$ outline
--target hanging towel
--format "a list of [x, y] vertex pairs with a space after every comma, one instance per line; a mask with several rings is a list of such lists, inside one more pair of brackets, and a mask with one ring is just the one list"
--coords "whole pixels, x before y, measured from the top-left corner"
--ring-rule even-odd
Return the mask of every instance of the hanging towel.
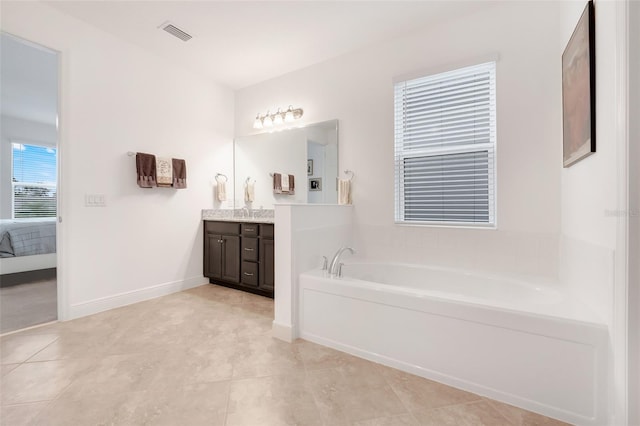
[[282, 194], [282, 175], [279, 173], [273, 173], [273, 190], [274, 194]]
[[217, 182], [216, 191], [216, 197], [218, 201], [226, 201], [226, 182], [219, 181]]
[[281, 174], [281, 182], [282, 192], [284, 193], [288, 193], [289, 191], [289, 176], [291, 175], [285, 174]]
[[352, 203], [351, 196], [351, 189], [350, 187], [351, 181], [347, 179], [338, 179], [338, 204], [343, 205], [347, 205]]
[[156, 158], [153, 154], [140, 153], [136, 153], [136, 161], [137, 183], [140, 188], [151, 188], [157, 186], [156, 179]]
[[247, 182], [245, 185], [245, 202], [253, 202], [255, 197], [255, 182]]
[[156, 161], [157, 187], [169, 187], [173, 184], [172, 161], [170, 158], [157, 157]]
[[173, 158], [172, 160], [173, 178], [173, 187], [177, 189], [183, 189], [187, 188], [186, 173], [186, 164], [185, 160], [181, 159], [177, 159]]
[[294, 175], [288, 175], [289, 186], [289, 190], [288, 194], [291, 195], [295, 195], [295, 184], [294, 179], [295, 181]]

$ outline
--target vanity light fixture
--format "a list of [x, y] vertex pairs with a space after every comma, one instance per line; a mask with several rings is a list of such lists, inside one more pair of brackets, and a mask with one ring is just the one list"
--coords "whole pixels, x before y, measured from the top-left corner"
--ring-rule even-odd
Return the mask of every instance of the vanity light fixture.
[[294, 108], [291, 104], [286, 111], [282, 111], [279, 107], [276, 113], [271, 114], [269, 110], [264, 116], [257, 114], [253, 126], [256, 129], [268, 128], [286, 123], [290, 123], [302, 117], [303, 116], [303, 112], [302, 108]]

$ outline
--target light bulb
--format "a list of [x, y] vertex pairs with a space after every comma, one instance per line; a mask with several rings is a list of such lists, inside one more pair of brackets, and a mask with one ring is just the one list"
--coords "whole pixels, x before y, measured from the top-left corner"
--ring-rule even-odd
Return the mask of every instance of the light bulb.
[[263, 128], [263, 124], [259, 114], [257, 114], [256, 118], [253, 125], [253, 128], [258, 129], [259, 129]]
[[294, 121], [294, 117], [292, 105], [291, 107], [291, 104], [285, 114], [284, 121], [288, 123], [292, 122]]
[[279, 108], [278, 110], [274, 117], [273, 123], [276, 125], [281, 125], [283, 122], [283, 114]]
[[273, 125], [273, 121], [268, 112], [267, 114], [263, 119], [263, 126], [266, 127], [272, 127]]

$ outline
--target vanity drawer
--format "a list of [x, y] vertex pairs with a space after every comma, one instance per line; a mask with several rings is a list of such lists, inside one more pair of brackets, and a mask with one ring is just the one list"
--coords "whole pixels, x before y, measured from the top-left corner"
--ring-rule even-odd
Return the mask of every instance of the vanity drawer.
[[211, 221], [205, 221], [205, 232], [210, 233], [226, 234], [237, 235], [240, 233], [240, 224], [231, 222]]
[[243, 236], [241, 240], [241, 245], [242, 261], [258, 261], [258, 238], [249, 238]]
[[241, 232], [243, 236], [255, 237], [258, 236], [259, 226], [258, 224], [241, 224]]
[[260, 224], [260, 235], [261, 237], [272, 238], [274, 237], [274, 225], [272, 224]]
[[241, 271], [241, 283], [245, 285], [257, 287], [258, 285], [258, 264], [250, 262], [243, 261]]

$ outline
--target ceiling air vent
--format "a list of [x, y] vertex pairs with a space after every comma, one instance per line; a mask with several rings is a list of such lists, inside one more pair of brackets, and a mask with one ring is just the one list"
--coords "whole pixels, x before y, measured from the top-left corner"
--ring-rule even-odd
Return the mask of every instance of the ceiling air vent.
[[193, 37], [192, 36], [174, 25], [169, 22], [165, 22], [158, 27], [162, 29], [164, 29], [163, 30], [185, 42], [191, 39]]

